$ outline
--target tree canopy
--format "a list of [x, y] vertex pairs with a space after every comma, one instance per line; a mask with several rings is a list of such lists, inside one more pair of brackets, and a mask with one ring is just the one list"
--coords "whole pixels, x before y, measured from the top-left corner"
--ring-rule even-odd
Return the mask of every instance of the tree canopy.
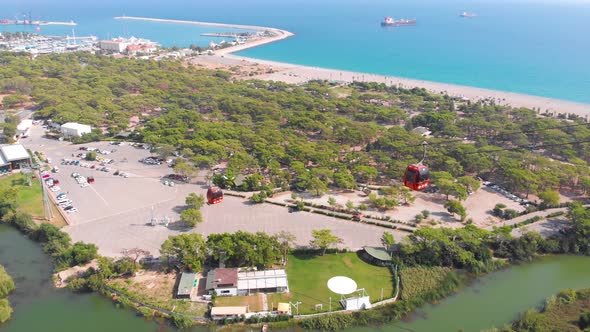
[[563, 116], [569, 120], [542, 117], [534, 110], [501, 106], [492, 101], [465, 102], [446, 95], [432, 94], [423, 89], [408, 89], [376, 83], [355, 82], [347, 87], [352, 92], [344, 96], [336, 92], [334, 83], [313, 81], [301, 86], [275, 82], [232, 80], [231, 73], [185, 66], [181, 61], [121, 59], [79, 52], [75, 53], [43, 55], [33, 59], [21, 54], [0, 53], [0, 93], [7, 94], [8, 101], [27, 98], [38, 106], [37, 117], [53, 119], [57, 123], [76, 121], [107, 129], [107, 136], [128, 129], [131, 117], [139, 116], [141, 124], [135, 128], [134, 138], [157, 146], [156, 150], [163, 158], [181, 150], [176, 170], [189, 177], [199, 167], [207, 168], [227, 161], [227, 177], [259, 174], [237, 190], [265, 190], [264, 186], [277, 187], [289, 186], [321, 195], [330, 187], [354, 188], [357, 183], [391, 185], [391, 179], [400, 179], [407, 165], [421, 159], [420, 142], [426, 138], [411, 130], [417, 126], [427, 126], [434, 136], [426, 139], [432, 147], [425, 161], [433, 171], [448, 172], [452, 177], [440, 182], [443, 191], [459, 200], [464, 200], [468, 192], [476, 190], [474, 181], [468, 180], [475, 173], [505, 184], [510, 190], [530, 194], [567, 187], [586, 192], [585, 180], [589, 175], [590, 147], [578, 142], [590, 137], [590, 131], [583, 118], [570, 114]]

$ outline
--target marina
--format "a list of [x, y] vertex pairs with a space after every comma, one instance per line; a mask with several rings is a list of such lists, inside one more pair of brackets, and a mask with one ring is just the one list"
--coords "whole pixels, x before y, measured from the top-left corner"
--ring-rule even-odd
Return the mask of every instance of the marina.
[[1, 19], [0, 21], [0, 25], [34, 25], [39, 26], [52, 25], [75, 26], [77, 25], [77, 23], [73, 21], [67, 21], [69, 22], [61, 21], [52, 21], [30, 20], [19, 20]]
[[74, 33], [70, 36], [46, 36], [31, 34], [27, 34], [17, 37], [11, 34], [0, 34], [0, 49], [3, 49], [14, 52], [28, 52], [34, 55], [56, 53], [61, 53], [75, 51], [96, 51], [98, 39], [94, 36], [86, 36], [76, 37]]

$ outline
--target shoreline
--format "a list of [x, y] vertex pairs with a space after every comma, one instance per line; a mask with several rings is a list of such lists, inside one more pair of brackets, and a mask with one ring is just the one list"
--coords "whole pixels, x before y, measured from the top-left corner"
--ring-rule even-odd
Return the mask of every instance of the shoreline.
[[229, 47], [217, 50], [215, 50], [216, 54], [227, 54], [240, 51], [251, 48], [285, 39], [294, 36], [294, 33], [284, 30], [276, 28], [250, 25], [231, 24], [195, 21], [167, 19], [128, 16], [118, 16], [113, 19], [122, 20], [130, 20], [154, 22], [181, 24], [227, 28], [234, 29], [251, 30], [261, 32], [267, 31], [273, 33], [274, 36], [261, 38], [247, 41], [243, 44]]
[[532, 109], [537, 109], [539, 113], [565, 114], [571, 113], [588, 118], [590, 114], [590, 104], [547, 97], [462, 85], [400, 77], [318, 67], [245, 57], [232, 54], [243, 50], [279, 41], [294, 36], [294, 34], [286, 30], [268, 27], [195, 21], [153, 18], [126, 16], [113, 17], [119, 20], [133, 20], [218, 27], [259, 31], [267, 31], [273, 33], [273, 37], [264, 37], [248, 41], [244, 44], [232, 46], [226, 48], [215, 50], [213, 55], [199, 57], [195, 59], [197, 63], [202, 62], [233, 66], [244, 64], [261, 64], [280, 69], [274, 72], [250, 77], [252, 79], [279, 81], [287, 83], [298, 84], [314, 79], [336, 81], [344, 83], [361, 82], [375, 82], [407, 88], [423, 88], [432, 93], [438, 94], [445, 93], [452, 97], [465, 98], [473, 101], [488, 99], [494, 100], [497, 104], [513, 107], [522, 107]]
[[197, 63], [201, 62], [227, 65], [254, 64], [266, 65], [278, 69], [272, 73], [258, 75], [248, 78], [298, 84], [314, 79], [334, 81], [345, 83], [360, 82], [373, 82], [399, 86], [405, 88], [423, 88], [432, 93], [438, 94], [445, 93], [453, 97], [466, 98], [473, 101], [487, 99], [493, 99], [498, 104], [513, 107], [523, 107], [531, 109], [540, 109], [540, 113], [572, 113], [584, 117], [590, 117], [590, 104], [586, 104], [572, 101], [551, 98], [483, 88], [453, 84], [392, 76], [333, 69], [245, 57], [229, 53], [240, 51], [227, 48], [228, 52], [220, 52], [216, 51], [214, 55], [197, 57], [192, 60]]

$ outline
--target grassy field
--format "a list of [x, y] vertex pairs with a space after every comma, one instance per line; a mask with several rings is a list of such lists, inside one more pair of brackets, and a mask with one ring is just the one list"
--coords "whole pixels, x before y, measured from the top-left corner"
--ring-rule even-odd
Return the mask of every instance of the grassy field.
[[[31, 214], [30, 215], [38, 221], [44, 218], [44, 210], [42, 200], [41, 184], [40, 184], [38, 179], [32, 179], [32, 186], [28, 186], [25, 176], [21, 174], [15, 174], [8, 176], [0, 177], [0, 186], [13, 186], [18, 188], [18, 194], [17, 201], [20, 211]], [[51, 221], [52, 224], [58, 227], [62, 227], [68, 224], [66, 222], [59, 212], [57, 207], [53, 204], [51, 204], [52, 211], [54, 216]]]
[[402, 268], [400, 272], [401, 284], [401, 299], [409, 299], [421, 296], [429, 292], [437, 290], [442, 282], [452, 271], [449, 267], [410, 267], [406, 268]]
[[[389, 268], [374, 266], [364, 262], [354, 253], [339, 254], [329, 254], [322, 256], [300, 256], [290, 255], [288, 260], [287, 271], [290, 294], [268, 294], [268, 305], [276, 308], [278, 302], [300, 301], [299, 313], [303, 314], [329, 310], [329, 298], [332, 297], [332, 310], [338, 310], [343, 309], [339, 303], [340, 296], [330, 291], [327, 286], [327, 281], [334, 276], [347, 276], [356, 281], [359, 289], [364, 287], [372, 302], [380, 301], [382, 288], [384, 299], [392, 297], [394, 290], [393, 278]], [[322, 304], [323, 310], [315, 310], [315, 304]]]
[[249, 306], [249, 312], [261, 311], [263, 310], [262, 299], [263, 294], [253, 294], [255, 295], [243, 296], [235, 296], [217, 297], [215, 301], [215, 306]]
[[18, 188], [18, 193], [17, 202], [20, 210], [30, 214], [34, 217], [40, 218], [44, 218], [44, 211], [42, 201], [41, 185], [37, 179], [32, 179], [32, 186], [28, 186], [25, 176], [21, 174], [14, 174], [9, 176], [0, 177], [0, 186], [12, 186]]

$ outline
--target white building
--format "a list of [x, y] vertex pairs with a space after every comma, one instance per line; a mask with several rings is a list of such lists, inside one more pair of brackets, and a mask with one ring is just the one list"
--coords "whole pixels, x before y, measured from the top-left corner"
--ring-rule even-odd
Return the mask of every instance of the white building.
[[29, 136], [30, 132], [30, 128], [32, 127], [33, 121], [29, 119], [24, 119], [17, 125], [16, 130], [16, 135], [19, 137], [25, 137]]
[[246, 295], [254, 293], [282, 293], [289, 292], [286, 270], [281, 269], [275, 270], [253, 271], [241, 271], [235, 268], [219, 268], [209, 272], [207, 276], [206, 289], [211, 292], [215, 292], [219, 296], [227, 296]]
[[31, 158], [28, 152], [23, 145], [19, 144], [14, 144], [10, 145], [4, 145], [0, 146], [0, 170], [3, 171], [14, 169], [18, 169], [26, 165], [29, 166], [31, 165]]
[[62, 125], [61, 125], [60, 129], [62, 134], [66, 137], [81, 137], [82, 135], [91, 133], [91, 126], [77, 123], [73, 122], [69, 122]]
[[114, 52], [121, 53], [125, 51], [128, 45], [128, 43], [127, 42], [120, 39], [114, 39], [112, 40], [102, 40], [99, 42], [99, 46], [101, 50], [113, 51]]

